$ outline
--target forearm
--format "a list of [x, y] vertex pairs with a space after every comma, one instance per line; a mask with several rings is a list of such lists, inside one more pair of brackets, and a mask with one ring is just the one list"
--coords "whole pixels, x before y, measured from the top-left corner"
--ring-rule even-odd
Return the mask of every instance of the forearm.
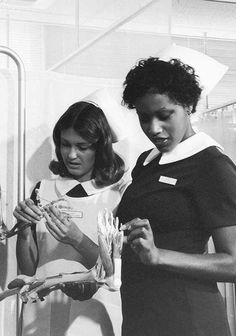
[[28, 228], [22, 233], [18, 234], [16, 246], [16, 253], [18, 266], [22, 274], [25, 274], [29, 276], [33, 276], [34, 275], [36, 271], [38, 258], [38, 254], [37, 247], [33, 238], [32, 232], [30, 228]]
[[220, 282], [235, 282], [236, 278], [236, 257], [226, 253], [202, 254], [189, 254], [167, 250], [162, 249], [158, 249], [158, 256], [154, 262], [159, 268], [183, 274], [187, 276]]
[[99, 251], [98, 245], [93, 242], [89, 237], [83, 234], [81, 238], [73, 240], [72, 245], [83, 257], [85, 261], [86, 264], [84, 266], [89, 269], [93, 267], [98, 259]]
[[133, 250], [139, 257], [142, 263], [155, 267], [173, 272], [200, 279], [210, 280], [218, 282], [236, 282], [236, 225], [221, 227], [212, 230], [212, 237], [216, 253], [208, 254], [193, 254], [158, 248], [155, 244], [152, 230], [149, 221], [145, 219], [136, 218], [125, 224], [120, 228], [128, 231], [127, 242]]

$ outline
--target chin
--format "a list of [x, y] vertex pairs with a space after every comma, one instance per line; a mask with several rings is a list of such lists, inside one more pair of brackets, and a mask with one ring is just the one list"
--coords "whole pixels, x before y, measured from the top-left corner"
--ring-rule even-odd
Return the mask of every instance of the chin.
[[68, 172], [73, 176], [77, 178], [81, 176], [81, 173], [77, 171], [72, 169], [68, 169]]
[[162, 146], [164, 147], [157, 147], [158, 151], [161, 153], [167, 153], [171, 151], [172, 149], [172, 147], [166, 147]]

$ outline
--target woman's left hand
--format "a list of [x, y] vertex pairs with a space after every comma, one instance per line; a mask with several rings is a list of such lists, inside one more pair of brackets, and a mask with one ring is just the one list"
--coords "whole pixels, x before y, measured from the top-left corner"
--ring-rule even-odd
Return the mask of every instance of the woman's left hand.
[[127, 241], [131, 247], [133, 251], [137, 254], [143, 263], [149, 265], [157, 265], [159, 261], [159, 254], [158, 249], [155, 245], [154, 241], [153, 234], [149, 221], [146, 219], [135, 218], [129, 222], [124, 225], [128, 231]]
[[64, 214], [54, 205], [49, 206], [45, 208], [46, 214], [45, 212], [46, 226], [47, 228], [54, 238], [61, 242], [65, 244], [73, 245], [75, 242], [78, 244], [82, 241], [83, 237], [83, 233], [82, 232], [78, 227], [69, 217]]

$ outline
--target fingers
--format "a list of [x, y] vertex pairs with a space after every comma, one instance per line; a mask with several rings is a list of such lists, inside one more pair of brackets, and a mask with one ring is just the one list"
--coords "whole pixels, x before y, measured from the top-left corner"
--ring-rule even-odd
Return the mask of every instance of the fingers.
[[52, 235], [54, 238], [62, 242], [67, 243], [69, 242], [68, 231], [69, 233], [71, 223], [67, 216], [61, 212], [58, 208], [53, 205], [52, 205], [45, 207], [45, 212], [46, 226], [48, 230]]
[[46, 226], [49, 232], [58, 240], [62, 235], [64, 231], [63, 228], [63, 223], [54, 216], [54, 217], [50, 214], [47, 211], [44, 216], [45, 216], [46, 222]]
[[70, 223], [68, 218], [69, 217], [64, 214], [56, 207], [53, 205], [49, 205], [51, 206], [45, 207], [46, 214], [45, 215], [48, 224], [51, 228], [55, 226], [55, 225], [61, 230]]
[[67, 223], [68, 221], [69, 216], [64, 213], [56, 206], [52, 204], [44, 207], [45, 210], [48, 214], [53, 220], [56, 219], [64, 223]]
[[62, 241], [61, 237], [61, 233], [59, 229], [55, 228], [51, 228], [48, 224], [48, 222], [46, 222], [46, 226], [48, 231], [56, 240], [61, 241]]
[[148, 219], [135, 218], [129, 222], [123, 225], [123, 230], [127, 230], [127, 242], [133, 251], [140, 259], [142, 263], [149, 265], [159, 265], [159, 251], [155, 244], [152, 229]]
[[145, 219], [135, 218], [123, 225], [121, 225], [120, 230], [122, 231], [127, 230], [131, 232], [135, 229], [139, 227], [146, 227], [146, 229], [148, 229], [150, 228], [150, 224], [148, 220], [149, 219]]
[[134, 251], [134, 252], [138, 253], [143, 249], [147, 242], [149, 244], [148, 245], [153, 243], [153, 236], [151, 227], [149, 222], [148, 219], [143, 219], [137, 218], [125, 224], [127, 231], [128, 229], [127, 242]]
[[19, 221], [28, 222], [26, 223], [34, 222], [34, 223], [40, 220], [42, 216], [42, 213], [38, 207], [34, 204], [33, 200], [29, 199], [26, 199], [18, 204], [15, 208], [13, 214]]
[[144, 226], [140, 226], [142, 227], [138, 227], [131, 230], [129, 234], [127, 239], [129, 243], [130, 242], [134, 240], [134, 239], [141, 238], [146, 239], [149, 234], [149, 227]]
[[145, 238], [146, 235], [150, 232], [151, 232], [151, 227], [148, 219], [144, 219], [136, 218], [132, 220], [121, 226], [120, 230], [127, 230], [128, 232], [127, 238], [127, 242], [129, 242], [137, 238], [141, 238], [139, 237]]

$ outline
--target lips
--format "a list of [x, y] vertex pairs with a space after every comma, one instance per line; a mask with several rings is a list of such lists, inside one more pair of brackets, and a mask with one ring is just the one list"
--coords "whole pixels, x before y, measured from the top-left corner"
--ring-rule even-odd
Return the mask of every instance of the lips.
[[74, 169], [79, 167], [82, 165], [80, 163], [74, 162], [67, 162], [67, 167], [70, 168], [74, 168]]
[[157, 146], [163, 146], [167, 144], [168, 142], [168, 138], [162, 138], [158, 137], [158, 138], [156, 137], [154, 138], [152, 138], [152, 142]]

